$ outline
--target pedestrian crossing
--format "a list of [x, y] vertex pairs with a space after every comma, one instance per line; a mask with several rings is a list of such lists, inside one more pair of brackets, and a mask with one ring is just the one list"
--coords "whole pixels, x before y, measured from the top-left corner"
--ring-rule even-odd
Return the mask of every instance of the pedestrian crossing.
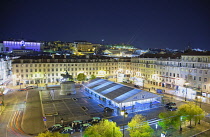
[[[147, 120], [147, 121], [151, 127], [151, 125], [159, 124], [158, 123], [160, 120], [161, 122], [161, 119], [155, 118], [153, 119]], [[124, 129], [128, 129], [128, 125], [126, 125], [125, 124]], [[123, 126], [121, 126], [120, 128], [121, 132], [123, 130]]]

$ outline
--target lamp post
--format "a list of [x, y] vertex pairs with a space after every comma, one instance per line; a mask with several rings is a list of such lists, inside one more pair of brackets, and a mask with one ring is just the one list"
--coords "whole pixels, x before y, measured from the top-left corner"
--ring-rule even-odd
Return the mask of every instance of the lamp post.
[[182, 130], [182, 126], [181, 128], [182, 120], [182, 115], [180, 118], [180, 133]]
[[187, 85], [190, 83], [186, 82], [185, 84], [186, 88], [185, 101], [187, 100]]
[[[198, 104], [198, 100], [197, 95], [195, 99], [196, 99], [196, 105], [198, 105], [197, 102]], [[201, 103], [202, 99], [200, 98], [199, 102], [200, 104], [200, 109], [201, 107]], [[200, 124], [200, 120], [199, 118], [198, 124]]]
[[145, 80], [144, 82], [144, 76], [142, 76], [142, 87], [144, 90], [144, 84]]
[[125, 109], [125, 105], [122, 111], [121, 109], [121, 114], [123, 117], [123, 137], [124, 137], [124, 127], [125, 117], [129, 116], [128, 115], [128, 114]]

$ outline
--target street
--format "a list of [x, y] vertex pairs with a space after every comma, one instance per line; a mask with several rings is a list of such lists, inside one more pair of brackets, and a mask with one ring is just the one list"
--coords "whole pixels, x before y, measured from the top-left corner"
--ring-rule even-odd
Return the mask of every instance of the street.
[[27, 137], [29, 136], [25, 134], [21, 128], [22, 117], [24, 112], [25, 107], [25, 103], [24, 101], [26, 97], [27, 92], [18, 92], [14, 91], [16, 92], [8, 92], [5, 96], [4, 100], [6, 105], [4, 110], [2, 114], [1, 113], [0, 122], [0, 136], [3, 137]]
[[[72, 95], [68, 98], [62, 99], [56, 93], [57, 90], [53, 90], [53, 99], [51, 94], [47, 91], [42, 90], [41, 93], [44, 112], [47, 111], [47, 113], [54, 112], [52, 113], [59, 112], [57, 116], [46, 116], [46, 126], [49, 127], [56, 123], [60, 123], [60, 118], [64, 119], [64, 124], [73, 120], [89, 119], [94, 116], [99, 116], [102, 118], [106, 118], [110, 119], [115, 122], [120, 126], [126, 125], [131, 120], [134, 115], [139, 114], [143, 115], [149, 123], [153, 128], [158, 128], [156, 123], [160, 120], [158, 116], [160, 112], [164, 112], [168, 111], [163, 106], [155, 107], [151, 109], [147, 108], [138, 112], [129, 112], [128, 116], [123, 122], [123, 117], [116, 114], [108, 115], [101, 111], [104, 110], [97, 105], [101, 104], [105, 105], [102, 100], [98, 100], [93, 97], [91, 98], [86, 98], [90, 95], [81, 89], [77, 89], [77, 94], [73, 97], [77, 99], [76, 101], [72, 100]], [[41, 132], [45, 131], [44, 123], [42, 119], [43, 115], [39, 93], [40, 93], [40, 89], [32, 89], [27, 91], [18, 91], [14, 90], [9, 92], [5, 95], [5, 102], [6, 106], [0, 118], [0, 137], [27, 137], [36, 135]], [[161, 94], [165, 103], [170, 102], [175, 102], [179, 106], [187, 102], [182, 97], [178, 97], [173, 95], [167, 94]], [[204, 103], [194, 102], [199, 104], [207, 113], [210, 113], [210, 104]], [[204, 122], [210, 122], [209, 115], [204, 118], [202, 123], [207, 124]], [[88, 108], [88, 111], [81, 111], [81, 106], [84, 106]], [[71, 136], [80, 137], [82, 133], [75, 133]], [[125, 131], [126, 137], [129, 136], [127, 131]], [[151, 90], [151, 92], [155, 92], [155, 90]], [[55, 100], [52, 102], [50, 101]]]

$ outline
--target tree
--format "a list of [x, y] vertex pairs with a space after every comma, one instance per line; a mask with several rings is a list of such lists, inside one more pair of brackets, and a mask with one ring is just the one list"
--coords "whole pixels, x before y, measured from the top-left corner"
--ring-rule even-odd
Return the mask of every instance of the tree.
[[106, 119], [104, 120], [99, 123], [94, 125], [87, 128], [84, 133], [84, 137], [122, 137], [122, 132], [120, 131], [120, 127], [117, 127], [115, 122], [109, 121]]
[[177, 129], [180, 125], [180, 115], [175, 111], [170, 111], [166, 112], [163, 112], [159, 114], [159, 118], [162, 120], [158, 122], [158, 125], [162, 127], [164, 130], [169, 128], [172, 127]]
[[189, 102], [189, 103], [181, 105], [178, 109], [178, 113], [183, 116], [187, 118], [185, 119], [190, 121], [190, 127], [191, 125], [191, 121], [194, 120], [195, 122], [195, 123], [199, 120], [203, 119], [204, 117], [205, 112], [198, 106], [195, 104], [193, 103], [195, 102]]
[[96, 76], [95, 75], [91, 75], [90, 81], [91, 80], [96, 79]]
[[80, 81], [85, 81], [86, 79], [86, 75], [83, 73], [79, 73], [77, 77], [77, 80]]
[[39, 135], [35, 137], [69, 137], [69, 134], [61, 134], [58, 132], [53, 132], [53, 133], [48, 131], [47, 132], [38, 134]]
[[145, 117], [144, 117], [141, 115], [135, 115], [132, 119], [128, 124], [128, 130], [130, 134], [131, 137], [151, 137], [154, 131], [150, 126], [148, 122], [146, 121]]

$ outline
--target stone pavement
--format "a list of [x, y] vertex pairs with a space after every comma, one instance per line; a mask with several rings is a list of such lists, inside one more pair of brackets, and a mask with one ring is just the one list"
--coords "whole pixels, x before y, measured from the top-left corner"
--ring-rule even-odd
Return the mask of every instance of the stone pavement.
[[28, 92], [28, 98], [26, 102], [26, 109], [25, 109], [21, 125], [22, 129], [25, 133], [33, 135], [36, 134], [40, 133], [44, 131], [45, 131], [45, 126], [43, 120], [43, 116], [42, 112], [40, 99], [39, 95], [39, 91], [35, 90]]
[[[25, 112], [23, 118], [22, 124], [22, 128], [26, 133], [35, 135], [46, 130], [44, 124], [42, 117], [43, 116], [42, 113], [41, 104], [39, 96], [39, 92], [34, 90], [35, 91], [29, 92], [28, 93], [28, 99], [26, 103], [26, 107]], [[202, 120], [200, 125], [198, 124], [193, 128], [188, 128], [188, 127], [183, 125], [183, 131], [181, 132], [178, 131], [180, 130], [175, 130], [171, 129], [168, 131], [167, 136], [169, 136], [174, 137], [172, 136], [181, 137], [185, 137], [192, 136], [197, 133], [204, 131], [210, 128], [209, 123], [207, 123], [203, 121]], [[155, 133], [154, 137], [158, 137], [161, 135], [162, 131], [162, 129], [158, 129], [154, 131], [156, 132]], [[83, 133], [76, 133], [70, 136], [77, 137], [81, 137]], [[161, 88], [153, 85], [145, 84], [145, 87], [148, 88], [154, 87], [155, 88]], [[125, 137], [129, 137], [129, 133], [126, 131]], [[165, 87], [166, 93], [170, 93], [168, 91], [172, 90], [170, 89], [166, 89]], [[16, 86], [15, 89], [19, 89], [19, 86]], [[36, 113], [32, 113], [35, 112], [36, 110]], [[43, 85], [42, 85], [43, 87], [45, 86]], [[154, 90], [153, 92], [155, 92]], [[155, 127], [154, 128], [155, 130]]]
[[[166, 137], [189, 137], [201, 132], [202, 132], [210, 128], [210, 127], [209, 123], [205, 122], [206, 121], [201, 121], [201, 123], [196, 125], [197, 126], [194, 126], [194, 122], [192, 122], [192, 126], [194, 127], [190, 128], [188, 127], [189, 123], [184, 124], [183, 122], [182, 126], [182, 130], [180, 133], [179, 129], [172, 129], [172, 128], [167, 130], [166, 133]], [[157, 129], [153, 128], [155, 132], [154, 137], [160, 137], [161, 135], [162, 132], [163, 134], [163, 130], [159, 128]]]
[[[33, 89], [29, 91], [26, 91], [28, 95], [26, 102], [26, 107], [24, 111], [23, 117], [22, 118], [21, 127], [24, 132], [29, 135], [37, 135], [42, 132], [45, 131], [46, 131], [46, 129], [42, 118], [43, 116], [42, 112], [40, 99], [39, 92], [37, 89]], [[21, 89], [20, 88], [20, 87], [21, 86], [10, 86], [10, 89], [15, 90]], [[25, 87], [21, 87], [22, 88], [24, 88]]]

